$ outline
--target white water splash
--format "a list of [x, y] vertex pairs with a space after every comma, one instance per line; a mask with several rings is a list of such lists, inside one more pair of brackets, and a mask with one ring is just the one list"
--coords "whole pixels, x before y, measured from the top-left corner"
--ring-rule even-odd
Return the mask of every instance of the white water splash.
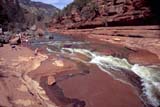
[[155, 107], [159, 107], [160, 105], [160, 98], [159, 100], [160, 92], [160, 71], [156, 70], [155, 69], [142, 66], [140, 66], [136, 64], [134, 65], [133, 66], [131, 70], [135, 73], [140, 77], [142, 78], [144, 89], [143, 90], [147, 97], [150, 103], [151, 104]]
[[54, 51], [47, 47], [46, 49], [49, 53], [53, 53]]
[[112, 69], [116, 70], [121, 69], [126, 69], [132, 72], [133, 72], [140, 77], [143, 83], [144, 84], [142, 84], [144, 88], [143, 87], [143, 92], [147, 97], [149, 103], [155, 107], [159, 107], [160, 105], [160, 98], [159, 100], [160, 94], [160, 72], [159, 70], [147, 67], [138, 65], [138, 64], [133, 65], [129, 63], [126, 59], [121, 59], [116, 57], [110, 56], [101, 55], [97, 53], [95, 53], [85, 49], [77, 49], [67, 48], [63, 48], [62, 50], [63, 54], [64, 52], [68, 52], [72, 54], [77, 53], [79, 53], [85, 55], [90, 58], [91, 58], [91, 61], [87, 63], [92, 63], [97, 65], [100, 69], [109, 74], [112, 75], [107, 69]]

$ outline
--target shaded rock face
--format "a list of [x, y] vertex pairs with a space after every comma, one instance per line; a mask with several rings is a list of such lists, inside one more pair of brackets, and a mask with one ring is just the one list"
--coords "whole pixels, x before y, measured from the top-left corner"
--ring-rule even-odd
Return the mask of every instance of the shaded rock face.
[[[11, 26], [15, 24], [15, 23], [21, 23], [19, 22], [23, 23], [24, 19], [23, 13], [19, 5], [19, 4], [18, 0], [0, 0], [0, 24], [3, 28], [6, 24], [7, 26], [9, 25]], [[14, 24], [10, 24], [13, 23], [14, 23]]]
[[153, 15], [158, 13], [158, 7], [159, 6], [155, 7], [158, 2], [157, 0], [152, 0], [154, 1], [148, 0], [87, 0], [86, 4], [85, 4], [80, 8], [79, 9], [80, 6], [76, 4], [79, 3], [84, 2], [83, 0], [80, 2], [78, 1], [80, 0], [74, 0], [74, 2], [69, 5], [63, 10], [59, 16], [54, 19], [53, 20], [52, 25], [57, 28], [65, 28], [63, 27], [65, 26], [67, 28], [91, 28], [105, 26], [115, 26], [134, 25], [140, 25], [157, 24], [157, 22], [155, 19], [155, 15]]
[[160, 23], [160, 19], [159, 21], [160, 17], [160, 13], [159, 8], [160, 1], [158, 0], [148, 0], [148, 4], [152, 12], [155, 17], [154, 18], [156, 21], [157, 19], [159, 24]]
[[51, 21], [52, 16], [58, 11], [59, 11], [56, 7], [39, 2], [33, 2], [29, 0], [0, 0], [0, 27], [3, 27], [3, 30], [13, 30], [13, 28], [18, 29], [25, 29], [35, 24], [41, 26], [42, 26]]
[[[33, 23], [38, 24], [41, 26], [45, 24], [50, 22], [54, 14], [60, 10], [55, 7], [51, 5], [42, 3], [40, 2], [34, 2], [30, 0], [19, 0], [20, 5], [24, 10], [23, 9], [24, 13], [25, 17], [26, 17], [26, 21], [27, 25], [33, 25]], [[40, 25], [39, 23], [44, 23]]]

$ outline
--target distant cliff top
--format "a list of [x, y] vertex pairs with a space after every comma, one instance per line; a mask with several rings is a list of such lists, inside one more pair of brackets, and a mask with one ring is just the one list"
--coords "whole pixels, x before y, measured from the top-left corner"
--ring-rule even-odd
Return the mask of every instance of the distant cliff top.
[[48, 9], [52, 9], [53, 11], [54, 12], [59, 10], [59, 9], [52, 5], [43, 3], [41, 2], [36, 2], [29, 0], [19, 0], [19, 2], [20, 4], [27, 5], [31, 7], [34, 7]]
[[30, 0], [19, 0], [20, 6], [25, 9], [29, 12], [35, 15], [44, 19], [45, 21], [44, 17], [52, 17], [53, 15], [59, 11], [59, 9], [54, 6], [47, 4], [39, 2], [35, 2]]

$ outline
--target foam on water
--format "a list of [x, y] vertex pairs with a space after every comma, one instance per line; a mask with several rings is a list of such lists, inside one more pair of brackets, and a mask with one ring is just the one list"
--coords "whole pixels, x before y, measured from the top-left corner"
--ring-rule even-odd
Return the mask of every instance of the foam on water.
[[133, 72], [141, 78], [142, 84], [144, 88], [142, 89], [143, 91], [143, 95], [144, 93], [147, 98], [148, 102], [155, 107], [156, 107], [160, 106], [160, 74], [160, 70], [144, 66], [141, 66], [137, 64], [133, 65], [131, 64], [125, 59], [124, 58], [122, 59], [116, 57], [110, 56], [101, 55], [97, 53], [89, 51], [90, 50], [82, 49], [77, 49], [67, 48], [63, 48], [62, 51], [64, 53], [69, 51], [71, 54], [78, 53], [85, 55], [91, 58], [91, 61], [87, 63], [92, 63], [97, 65], [101, 70], [113, 76], [112, 74], [108, 69], [118, 70], [121, 69], [127, 69], [129, 71]]
[[49, 53], [53, 53], [54, 51], [47, 47], [46, 49]]
[[142, 80], [143, 84], [142, 84], [144, 88], [143, 90], [144, 94], [146, 94], [147, 97], [149, 102], [151, 102], [149, 103], [156, 107], [160, 106], [160, 98], [159, 100], [160, 94], [160, 71], [156, 70], [157, 69], [150, 68], [143, 66], [139, 66], [138, 64], [134, 64], [136, 65], [133, 65], [131, 70], [135, 73], [142, 78]]

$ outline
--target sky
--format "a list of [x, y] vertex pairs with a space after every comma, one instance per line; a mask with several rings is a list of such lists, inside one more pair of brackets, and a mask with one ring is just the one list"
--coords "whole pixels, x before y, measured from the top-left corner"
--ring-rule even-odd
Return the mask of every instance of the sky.
[[31, 0], [33, 1], [37, 1], [45, 3], [54, 5], [55, 6], [60, 9], [62, 9], [68, 4], [72, 2], [74, 0]]

